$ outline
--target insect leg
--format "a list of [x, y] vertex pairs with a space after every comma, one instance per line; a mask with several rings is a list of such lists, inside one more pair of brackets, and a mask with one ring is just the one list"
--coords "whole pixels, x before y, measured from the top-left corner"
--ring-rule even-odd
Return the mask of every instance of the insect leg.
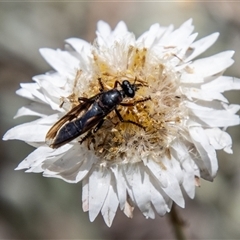
[[81, 144], [87, 139], [90, 137], [100, 129], [104, 121], [104, 119], [103, 119], [100, 121], [99, 122], [93, 130], [94, 131], [88, 131], [88, 133], [78, 142]]
[[119, 105], [126, 106], [134, 106], [139, 103], [147, 101], [151, 99], [151, 97], [145, 97], [147, 98], [140, 99], [133, 102], [124, 103], [120, 103]]
[[103, 92], [104, 88], [104, 86], [102, 82], [101, 78], [98, 78], [98, 80], [100, 87], [99, 91], [102, 92]]
[[89, 102], [89, 98], [82, 97], [78, 97], [78, 99], [79, 103], [84, 102]]
[[92, 135], [92, 132], [90, 131], [78, 142], [81, 144], [88, 138]]
[[104, 119], [102, 119], [102, 121], [101, 119], [95, 128], [94, 127], [93, 133], [96, 133], [101, 127], [104, 121]]
[[115, 81], [114, 86], [115, 89], [119, 83], [120, 87], [121, 86], [123, 85], [118, 81]]
[[115, 110], [116, 114], [119, 119], [121, 122], [130, 123], [135, 125], [141, 128], [145, 129], [142, 125], [133, 121], [129, 120], [124, 120], [120, 113], [116, 108]]

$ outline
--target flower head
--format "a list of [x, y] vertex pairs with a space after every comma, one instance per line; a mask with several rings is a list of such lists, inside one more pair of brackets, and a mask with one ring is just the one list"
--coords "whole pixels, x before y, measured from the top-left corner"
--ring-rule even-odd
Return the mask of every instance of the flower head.
[[[90, 220], [94, 221], [100, 210], [107, 225], [111, 225], [118, 207], [129, 217], [132, 217], [134, 206], [138, 207], [146, 218], [154, 218], [156, 213], [161, 216], [170, 211], [173, 202], [184, 208], [183, 190], [192, 199], [201, 177], [212, 182], [217, 172], [218, 166], [216, 151], [222, 149], [228, 153], [232, 153], [231, 147], [232, 143], [231, 138], [226, 131], [227, 127], [239, 124], [239, 116], [235, 113], [240, 109], [239, 105], [230, 105], [222, 93], [227, 90], [240, 89], [239, 79], [222, 75], [225, 69], [233, 64], [233, 51], [227, 51], [198, 60], [193, 60], [215, 42], [219, 34], [215, 33], [196, 41], [197, 34], [192, 34], [193, 30], [191, 19], [174, 31], [173, 26], [162, 27], [157, 24], [152, 25], [149, 30], [136, 39], [133, 33], [129, 32], [124, 22], [120, 22], [112, 32], [107, 22], [99, 21], [97, 31], [97, 38], [92, 45], [78, 38], [66, 39], [66, 50], [41, 49], [40, 53], [56, 71], [33, 77], [33, 83], [21, 84], [21, 89], [16, 93], [33, 101], [31, 105], [20, 108], [15, 117], [30, 115], [40, 117], [36, 120], [14, 127], [5, 134], [4, 140], [17, 139], [24, 141], [37, 148], [20, 163], [16, 170], [24, 169], [28, 172], [43, 172], [43, 176], [60, 178], [71, 183], [82, 181], [83, 188], [82, 199], [84, 211], [89, 211]], [[112, 100], [112, 95], [105, 95], [113, 90], [124, 95], [123, 84], [124, 79], [134, 88], [135, 97], [124, 96], [116, 103], [114, 108], [106, 110], [111, 103], [102, 101], [102, 96]], [[53, 143], [59, 134], [67, 141], [53, 149]], [[72, 125], [81, 124], [73, 129]]]

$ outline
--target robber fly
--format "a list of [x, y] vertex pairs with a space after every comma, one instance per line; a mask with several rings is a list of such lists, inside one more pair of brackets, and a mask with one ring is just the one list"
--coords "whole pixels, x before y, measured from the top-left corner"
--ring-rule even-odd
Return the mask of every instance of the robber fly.
[[[119, 81], [115, 81], [114, 87], [112, 89], [105, 91], [100, 78], [98, 79], [100, 86], [100, 91], [101, 92], [90, 98], [78, 97], [80, 104], [76, 106], [71, 110], [51, 127], [46, 136], [46, 142], [50, 147], [54, 148], [58, 148], [63, 145], [69, 142], [88, 131], [88, 133], [84, 136], [80, 142], [81, 143], [93, 133], [96, 133], [101, 127], [107, 115], [114, 110], [117, 116], [121, 122], [125, 122], [133, 124], [139, 127], [144, 128], [140, 124], [130, 120], [124, 120], [121, 115], [117, 108], [118, 105], [125, 106], [133, 106], [137, 103], [143, 102], [149, 100], [151, 97], [144, 98], [136, 101], [132, 103], [128, 102], [123, 102], [124, 98], [133, 98], [136, 92], [142, 84], [135, 84], [135, 81], [132, 85], [128, 80], [124, 80], [121, 84]], [[118, 91], [118, 85], [122, 88]]]

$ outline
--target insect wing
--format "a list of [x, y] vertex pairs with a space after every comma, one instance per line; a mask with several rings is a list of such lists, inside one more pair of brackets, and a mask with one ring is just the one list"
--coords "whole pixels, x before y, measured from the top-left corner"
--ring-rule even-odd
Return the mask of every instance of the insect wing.
[[103, 120], [106, 115], [107, 114], [101, 113], [99, 113], [95, 112], [95, 115], [92, 116], [88, 118], [87, 116], [87, 120], [84, 124], [84, 128], [82, 130], [81, 134], [85, 133], [86, 132], [92, 128], [96, 125], [101, 121]]
[[[54, 140], [57, 135], [57, 134], [62, 127], [69, 122], [70, 122], [79, 117], [79, 116], [83, 111], [86, 112], [95, 100], [96, 98], [96, 96], [95, 96], [78, 105], [71, 110], [59, 120], [52, 126], [46, 135], [46, 141], [47, 145], [51, 146], [54, 142]], [[67, 139], [66, 140], [67, 142]]]

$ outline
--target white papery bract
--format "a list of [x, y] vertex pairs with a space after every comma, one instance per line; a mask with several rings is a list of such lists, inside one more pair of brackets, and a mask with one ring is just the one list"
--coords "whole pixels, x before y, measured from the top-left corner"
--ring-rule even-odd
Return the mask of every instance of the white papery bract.
[[[66, 50], [41, 49], [40, 53], [55, 71], [33, 77], [33, 83], [24, 83], [16, 93], [21, 96], [30, 99], [33, 103], [20, 109], [14, 117], [27, 116], [35, 116], [39, 119], [12, 128], [4, 135], [4, 140], [19, 139], [37, 148], [23, 160], [16, 169], [24, 169], [28, 172], [42, 172], [44, 176], [60, 178], [70, 183], [83, 182], [82, 202], [84, 211], [89, 211], [89, 217], [92, 222], [100, 211], [107, 225], [111, 225], [118, 207], [129, 217], [133, 216], [134, 207], [138, 207], [146, 218], [154, 218], [156, 213], [162, 216], [171, 210], [172, 202], [184, 208], [183, 191], [192, 199], [200, 178], [212, 181], [216, 175], [218, 168], [216, 149], [231, 153], [232, 139], [226, 131], [227, 127], [239, 124], [239, 117], [236, 113], [239, 109], [239, 105], [230, 105], [222, 93], [226, 91], [240, 89], [240, 80], [229, 76], [223, 76], [223, 72], [233, 64], [233, 51], [225, 51], [206, 58], [195, 60], [198, 56], [209, 48], [216, 40], [219, 34], [215, 33], [196, 41], [197, 33], [192, 33], [194, 28], [190, 19], [174, 31], [173, 26], [165, 27], [155, 24], [138, 38], [128, 31], [124, 22], [120, 22], [113, 31], [103, 20], [98, 23], [96, 40], [92, 45], [80, 39], [74, 38], [66, 39]], [[133, 102], [150, 96], [151, 100], [145, 101], [129, 107], [117, 106], [124, 119], [133, 121], [143, 126], [144, 128], [128, 123], [120, 123], [114, 111], [107, 115], [103, 125], [93, 136], [80, 144], [79, 141], [84, 135], [56, 149], [50, 148], [45, 142], [45, 136], [53, 124], [74, 107], [79, 104], [78, 97], [89, 98], [99, 93], [99, 77], [106, 90], [113, 88], [115, 81], [128, 80], [142, 85], [136, 93], [135, 99], [126, 99], [125, 102]]]

